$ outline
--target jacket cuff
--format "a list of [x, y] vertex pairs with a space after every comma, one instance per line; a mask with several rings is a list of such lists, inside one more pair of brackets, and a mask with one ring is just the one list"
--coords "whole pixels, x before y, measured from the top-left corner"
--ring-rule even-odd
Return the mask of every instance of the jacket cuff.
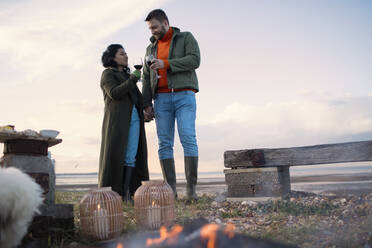
[[134, 75], [132, 74], [131, 73], [129, 79], [135, 84], [139, 79]]
[[170, 68], [169, 61], [166, 59], [167, 60], [163, 60], [164, 64], [164, 69], [169, 69]]

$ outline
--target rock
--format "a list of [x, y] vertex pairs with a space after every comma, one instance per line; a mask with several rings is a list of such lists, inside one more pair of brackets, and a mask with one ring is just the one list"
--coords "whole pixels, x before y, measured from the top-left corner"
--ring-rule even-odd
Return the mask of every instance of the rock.
[[223, 222], [218, 218], [215, 220], [216, 224], [221, 224]]
[[224, 193], [217, 193], [215, 200], [217, 203], [218, 203], [222, 202], [226, 200], [226, 196], [227, 192], [222, 192]]
[[244, 228], [247, 229], [251, 228], [253, 226], [250, 224], [244, 224]]
[[247, 205], [251, 207], [257, 206], [259, 204], [257, 202], [253, 201], [244, 201], [240, 204], [243, 205]]
[[329, 231], [323, 231], [322, 233], [327, 236], [331, 236], [333, 233]]

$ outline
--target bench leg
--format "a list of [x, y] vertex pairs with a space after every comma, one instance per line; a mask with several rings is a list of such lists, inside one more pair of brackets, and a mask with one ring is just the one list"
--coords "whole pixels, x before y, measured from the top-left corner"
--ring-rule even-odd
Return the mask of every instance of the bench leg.
[[282, 187], [282, 198], [284, 199], [288, 199], [290, 195], [291, 190], [290, 177], [289, 166], [279, 166], [281, 167], [277, 167], [279, 178], [280, 183]]

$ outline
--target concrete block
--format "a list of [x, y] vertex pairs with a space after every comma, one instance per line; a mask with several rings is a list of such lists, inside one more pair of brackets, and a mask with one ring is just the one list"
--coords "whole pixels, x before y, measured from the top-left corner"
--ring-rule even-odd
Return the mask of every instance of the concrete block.
[[9, 154], [5, 154], [1, 159], [0, 166], [5, 167], [14, 167], [19, 169], [31, 176], [35, 181], [37, 183], [41, 186], [44, 191], [45, 203], [48, 206], [53, 205], [55, 200], [55, 170], [51, 159], [46, 156], [35, 156], [25, 155]]
[[286, 198], [290, 192], [290, 188], [289, 167], [270, 167], [268, 168], [257, 168], [235, 169], [230, 169], [224, 170], [225, 175], [225, 179], [227, 186], [227, 198], [242, 197], [281, 197]]

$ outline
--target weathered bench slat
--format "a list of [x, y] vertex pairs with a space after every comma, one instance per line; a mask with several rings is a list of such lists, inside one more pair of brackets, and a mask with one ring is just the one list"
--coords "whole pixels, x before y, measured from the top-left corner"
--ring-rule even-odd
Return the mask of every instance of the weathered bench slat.
[[268, 149], [258, 149], [244, 150], [226, 151], [224, 154], [224, 164], [226, 168], [242, 168], [284, 166], [292, 166], [335, 163], [367, 161], [372, 161], [372, 141], [363, 141], [361, 142], [355, 142], [331, 144], [320, 145], [288, 148]]

